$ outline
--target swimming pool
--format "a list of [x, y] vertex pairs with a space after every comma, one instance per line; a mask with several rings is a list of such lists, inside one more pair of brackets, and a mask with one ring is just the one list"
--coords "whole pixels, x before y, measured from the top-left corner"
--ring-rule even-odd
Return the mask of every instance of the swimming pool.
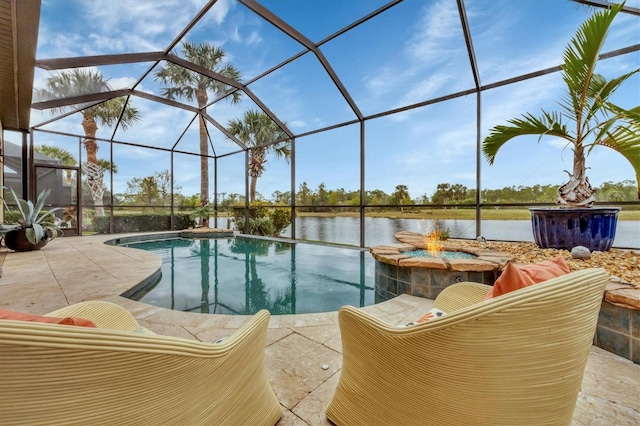
[[262, 309], [268, 309], [272, 315], [312, 313], [336, 311], [345, 304], [361, 307], [374, 304], [374, 260], [366, 250], [307, 243], [294, 243], [283, 241], [240, 236], [225, 238], [199, 239], [172, 238], [128, 243], [123, 246], [151, 251], [162, 258], [161, 278], [128, 297], [151, 305], [182, 311], [238, 315], [250, 315]]

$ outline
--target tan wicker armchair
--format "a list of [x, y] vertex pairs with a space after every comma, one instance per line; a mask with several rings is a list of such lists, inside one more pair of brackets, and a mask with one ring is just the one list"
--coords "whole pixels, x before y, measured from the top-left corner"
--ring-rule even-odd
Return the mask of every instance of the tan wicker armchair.
[[601, 269], [588, 269], [569, 274], [489, 300], [482, 300], [490, 287], [479, 284], [463, 283], [452, 285], [439, 295], [434, 305], [450, 313], [441, 318], [408, 328], [390, 326], [353, 307], [342, 307], [339, 318], [343, 349], [343, 367], [337, 388], [326, 413], [329, 420], [338, 425], [570, 425], [580, 388], [608, 275]]
[[158, 335], [140, 327], [134, 317], [126, 310], [110, 302], [84, 302], [47, 314], [58, 317], [76, 316], [92, 320], [99, 328], [0, 320], [0, 424], [56, 425], [89, 424], [130, 425], [195, 425], [199, 424], [232, 425], [274, 425], [281, 416], [281, 408], [268, 382], [265, 367], [265, 339], [270, 316], [267, 310], [259, 312], [234, 334], [217, 345]]

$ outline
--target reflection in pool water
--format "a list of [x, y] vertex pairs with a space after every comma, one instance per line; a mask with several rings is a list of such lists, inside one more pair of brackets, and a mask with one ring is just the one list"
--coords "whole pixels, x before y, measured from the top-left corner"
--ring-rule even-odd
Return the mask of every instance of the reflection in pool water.
[[263, 308], [269, 310], [272, 315], [336, 311], [345, 304], [361, 307], [374, 303], [373, 273], [374, 262], [368, 251], [356, 249], [305, 243], [294, 243], [246, 237], [212, 239], [186, 239], [178, 238], [130, 243], [125, 246], [151, 251], [162, 258], [162, 278], [129, 298], [149, 304], [181, 311], [243, 315], [251, 315]]

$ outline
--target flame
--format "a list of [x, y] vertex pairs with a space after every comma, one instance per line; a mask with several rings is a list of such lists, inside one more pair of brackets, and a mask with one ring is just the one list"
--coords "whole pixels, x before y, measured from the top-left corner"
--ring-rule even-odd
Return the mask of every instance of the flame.
[[425, 235], [426, 248], [430, 256], [435, 257], [440, 257], [440, 253], [443, 249], [443, 243], [441, 239], [441, 233], [439, 229], [436, 229], [430, 233]]

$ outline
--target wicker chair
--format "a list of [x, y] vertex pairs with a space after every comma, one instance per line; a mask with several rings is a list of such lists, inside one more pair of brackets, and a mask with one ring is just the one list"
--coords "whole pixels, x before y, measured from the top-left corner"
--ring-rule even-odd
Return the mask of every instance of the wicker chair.
[[483, 300], [490, 287], [481, 284], [463, 283], [452, 285], [441, 293], [433, 305], [449, 313], [444, 317], [407, 328], [393, 327], [349, 305], [338, 312], [343, 349], [343, 366], [337, 388], [326, 413], [329, 420], [338, 425], [570, 425], [595, 329], [608, 275], [602, 269], [588, 269], [569, 274], [489, 300]]
[[0, 320], [0, 424], [56, 425], [91, 424], [126, 425], [195, 425], [199, 424], [242, 425], [274, 425], [281, 416], [281, 407], [267, 380], [265, 365], [265, 339], [270, 316], [267, 310], [259, 312], [234, 334], [218, 344], [210, 344], [154, 334], [140, 326], [130, 313], [117, 305], [107, 302], [84, 302], [47, 314], [56, 317], [76, 316], [92, 320], [98, 328], [4, 320]]

